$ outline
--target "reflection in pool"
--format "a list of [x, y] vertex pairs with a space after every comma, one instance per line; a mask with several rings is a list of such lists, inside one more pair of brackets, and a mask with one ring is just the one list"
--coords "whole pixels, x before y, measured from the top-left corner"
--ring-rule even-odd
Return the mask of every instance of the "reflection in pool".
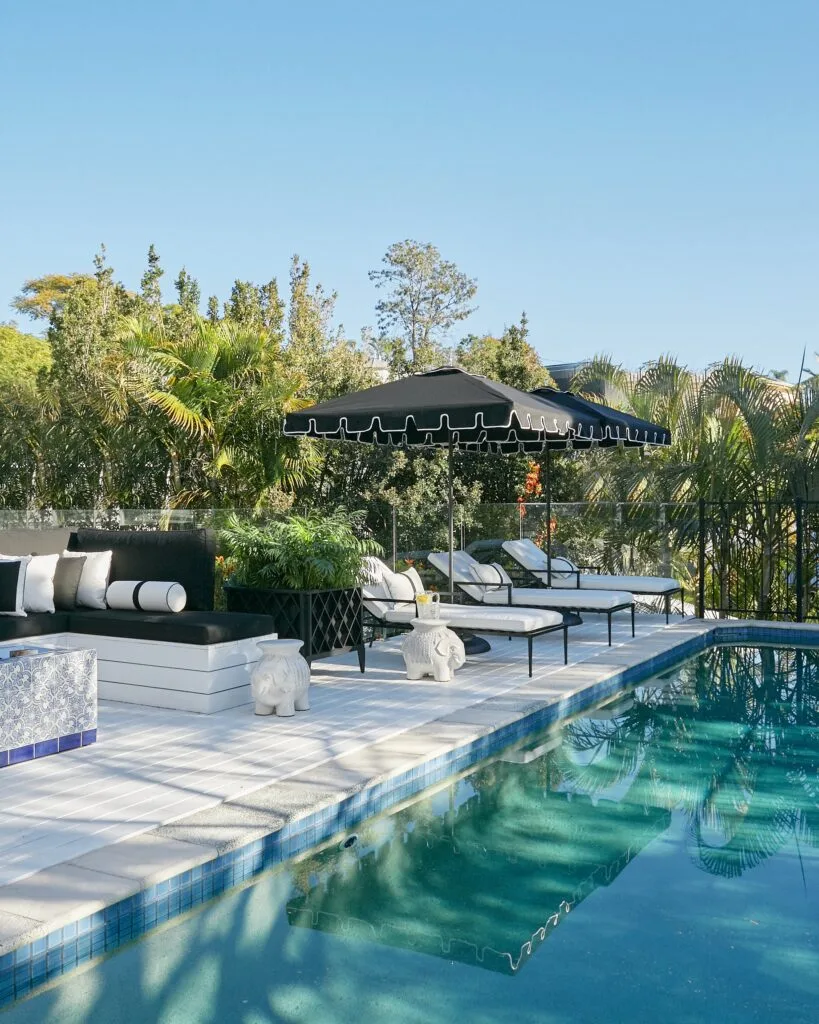
[[814, 652], [719, 647], [604, 707], [542, 733], [412, 804], [362, 824], [351, 847], [340, 842], [278, 869], [10, 1009], [7, 1020], [15, 1021], [185, 1021], [438, 1022], [775, 1021], [806, 1022], [819, 1020], [819, 656]]

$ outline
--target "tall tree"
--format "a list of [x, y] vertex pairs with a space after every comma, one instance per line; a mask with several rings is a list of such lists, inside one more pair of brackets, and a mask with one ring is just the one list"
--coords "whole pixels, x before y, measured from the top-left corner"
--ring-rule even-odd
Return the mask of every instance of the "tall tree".
[[148, 252], [147, 261], [148, 265], [141, 279], [141, 298], [149, 316], [156, 322], [162, 319], [162, 295], [160, 282], [164, 272], [160, 264], [160, 258], [153, 244], [150, 244]]
[[521, 314], [520, 324], [510, 325], [499, 338], [489, 335], [479, 336], [471, 335], [462, 340], [458, 347], [457, 357], [460, 365], [472, 372], [481, 374], [522, 390], [529, 390], [542, 386], [554, 386], [554, 381], [535, 350], [528, 341], [528, 322], [525, 312]]
[[231, 290], [230, 299], [224, 304], [224, 316], [235, 324], [239, 325], [246, 329], [267, 333], [270, 339], [278, 346], [283, 342], [283, 332], [284, 304], [279, 295], [277, 280], [273, 278], [264, 285], [258, 286], [249, 281], [235, 280]]
[[410, 240], [391, 245], [383, 259], [384, 268], [368, 272], [377, 289], [384, 289], [388, 292], [377, 304], [380, 352], [391, 364], [396, 372], [418, 372], [429, 368], [441, 358], [441, 346], [453, 325], [467, 318], [475, 309], [470, 303], [477, 291], [477, 282], [461, 272], [454, 263], [444, 260], [435, 246]]
[[12, 301], [12, 306], [16, 311], [29, 317], [34, 320], [49, 320], [51, 316], [60, 312], [69, 293], [76, 284], [92, 280], [89, 275], [74, 273], [70, 274], [49, 274], [25, 281], [20, 292]]

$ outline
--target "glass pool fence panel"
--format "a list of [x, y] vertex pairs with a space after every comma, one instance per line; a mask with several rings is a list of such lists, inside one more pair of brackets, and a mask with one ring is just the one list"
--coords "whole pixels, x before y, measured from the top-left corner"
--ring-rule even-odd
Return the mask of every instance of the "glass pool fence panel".
[[[62, 509], [38, 510], [0, 509], [0, 530], [23, 529], [66, 529], [89, 528], [146, 530], [161, 530], [207, 528], [219, 530], [226, 524], [228, 517], [234, 514], [240, 517], [259, 516], [250, 509]], [[268, 518], [273, 518], [280, 513], [270, 513]]]
[[[551, 504], [551, 530], [553, 552], [606, 573], [674, 576], [693, 594], [697, 557], [698, 510], [696, 503], [661, 504], [650, 503], [577, 502]], [[498, 547], [503, 540], [527, 537], [545, 548], [547, 531], [547, 505], [540, 503], [485, 504], [455, 509], [455, 547], [464, 549], [475, 543], [494, 541]], [[442, 505], [408, 513], [396, 506], [390, 536], [378, 538], [383, 544], [387, 558], [401, 568], [408, 558], [416, 564], [430, 550], [446, 551], [447, 547], [447, 508]], [[496, 560], [490, 548], [477, 554], [481, 561]], [[497, 559], [506, 564], [507, 560], [498, 554]]]

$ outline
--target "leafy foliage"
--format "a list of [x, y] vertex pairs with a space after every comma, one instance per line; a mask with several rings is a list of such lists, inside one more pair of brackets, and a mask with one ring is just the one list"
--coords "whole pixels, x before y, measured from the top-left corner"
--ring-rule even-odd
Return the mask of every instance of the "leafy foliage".
[[395, 375], [426, 370], [441, 361], [441, 345], [449, 330], [457, 323], [467, 318], [475, 309], [469, 305], [477, 290], [477, 283], [458, 270], [454, 263], [444, 260], [435, 246], [411, 240], [405, 240], [390, 247], [383, 259], [384, 268], [370, 272], [369, 277], [378, 289], [388, 289], [387, 294], [376, 305], [380, 334], [380, 352], [388, 360]]
[[301, 590], [353, 587], [359, 583], [362, 556], [382, 553], [382, 548], [367, 534], [364, 513], [338, 510], [328, 515], [295, 515], [268, 523], [244, 520], [232, 515], [220, 537], [226, 555], [233, 568], [233, 581], [247, 586]]

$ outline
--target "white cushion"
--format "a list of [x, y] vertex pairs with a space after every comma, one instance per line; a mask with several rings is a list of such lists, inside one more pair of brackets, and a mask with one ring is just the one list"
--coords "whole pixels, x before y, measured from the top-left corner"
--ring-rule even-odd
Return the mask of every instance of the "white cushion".
[[551, 560], [551, 575], [547, 570], [545, 574], [547, 581], [550, 577], [552, 583], [565, 581], [569, 584], [577, 585], [578, 567], [571, 560], [566, 558], [553, 556]]
[[390, 591], [385, 582], [365, 582], [362, 586], [362, 595], [364, 605], [371, 614], [380, 619], [385, 618], [392, 606]]
[[476, 564], [470, 566], [470, 576], [478, 583], [483, 584], [484, 593], [505, 589], [507, 584], [512, 584], [511, 580], [501, 566], [496, 563], [488, 564]]
[[[545, 580], [548, 574], [549, 560], [545, 552], [540, 549], [530, 538], [503, 542], [502, 549], [522, 566]], [[551, 578], [552, 582], [561, 582], [576, 583], [577, 566], [570, 559], [557, 556], [552, 556], [552, 569]]]
[[400, 574], [405, 576], [411, 581], [414, 588], [415, 594], [421, 594], [425, 593], [423, 581], [414, 566], [410, 566]]
[[394, 601], [403, 602], [414, 610], [416, 594], [425, 593], [423, 584], [417, 571], [412, 567], [400, 573], [396, 573], [385, 567], [384, 580], [388, 588], [391, 597]]
[[157, 581], [129, 581], [124, 580], [111, 583], [106, 590], [106, 601], [109, 608], [123, 610], [136, 610], [163, 613], [179, 613], [185, 608], [187, 597], [184, 587], [179, 582]]
[[[37, 612], [51, 613], [55, 612], [54, 599], [54, 579], [59, 555], [35, 555], [27, 556], [28, 560], [24, 575], [24, 585], [23, 604], [25, 612]], [[0, 555], [0, 560], [19, 560], [19, 556]]]
[[[469, 605], [459, 605], [443, 603], [440, 606], [440, 617], [455, 627], [473, 630], [479, 633], [482, 629], [501, 630], [508, 630], [510, 634], [524, 634], [548, 627], [559, 625], [562, 621], [562, 614], [553, 611], [522, 608], [490, 609]], [[394, 608], [387, 613], [387, 621], [398, 623], [406, 623], [416, 616], [416, 611], [405, 608]]]
[[54, 577], [60, 555], [33, 555], [27, 567], [24, 594], [24, 605], [27, 612], [54, 612]]
[[6, 610], [0, 611], [0, 615], [16, 617], [26, 617], [24, 600], [25, 586], [28, 565], [32, 556], [2, 556], [4, 561], [20, 563], [19, 564], [14, 605], [14, 610]]
[[611, 589], [619, 587], [634, 593], [647, 594], [659, 594], [680, 590], [680, 582], [671, 578], [643, 576], [580, 574], [580, 589], [596, 590]]
[[[576, 588], [560, 587], [562, 588], [513, 588], [511, 593], [513, 606], [531, 606], [541, 608], [586, 609], [592, 611], [605, 611], [619, 606], [634, 604], [633, 595], [625, 592], [609, 591], [580, 591]], [[487, 593], [484, 599], [485, 605], [507, 605], [508, 591], [504, 591]]]
[[103, 609], [107, 607], [105, 599], [111, 567], [112, 551], [91, 552], [87, 551], [67, 551], [63, 551], [63, 557], [85, 557], [86, 561], [83, 568], [77, 593], [77, 606]]
[[415, 591], [413, 583], [411, 579], [402, 573], [397, 573], [392, 575], [387, 584], [391, 596], [394, 600], [404, 602], [414, 602], [415, 595]]
[[[454, 579], [458, 581], [457, 586], [475, 600], [479, 601], [483, 600], [484, 590], [483, 585], [474, 585], [463, 582], [474, 578], [471, 573], [472, 567], [480, 564], [467, 552], [460, 550], [453, 552], [453, 567]], [[449, 579], [449, 552], [431, 552], [427, 557], [428, 562]]]
[[507, 541], [502, 543], [502, 549], [523, 567], [533, 571], [548, 568], [548, 560], [546, 555], [530, 538]]

